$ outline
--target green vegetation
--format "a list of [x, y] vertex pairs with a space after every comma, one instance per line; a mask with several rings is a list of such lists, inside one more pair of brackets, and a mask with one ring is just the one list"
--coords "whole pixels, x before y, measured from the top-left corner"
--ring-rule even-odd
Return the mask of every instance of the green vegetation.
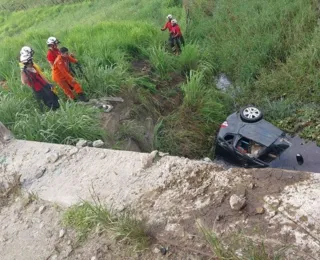
[[[48, 1], [30, 1], [14, 0], [14, 4], [28, 5], [27, 9], [12, 11], [0, 10], [0, 79], [6, 80], [10, 90], [0, 89], [0, 120], [10, 128], [18, 138], [61, 143], [69, 143], [78, 138], [95, 139], [106, 138], [107, 134], [100, 126], [99, 111], [74, 103], [67, 102], [61, 92], [62, 108], [56, 112], [40, 112], [30, 90], [20, 83], [17, 56], [22, 45], [31, 45], [35, 50], [35, 61], [45, 70], [45, 74], [50, 78], [50, 68], [46, 61], [46, 39], [52, 35], [57, 37], [77, 55], [90, 82], [79, 79], [90, 97], [99, 97], [107, 95], [128, 95], [135, 103], [136, 118], [148, 111], [157, 123], [154, 138], [154, 148], [173, 154], [196, 158], [210, 155], [217, 129], [228, 113], [244, 105], [253, 103], [263, 109], [267, 118], [281, 128], [292, 133], [300, 133], [304, 137], [320, 141], [319, 103], [320, 99], [319, 75], [320, 31], [317, 22], [319, 15], [316, 0], [269, 0], [265, 1], [251, 0], [208, 0], [186, 1], [167, 0], [77, 1], [68, 4], [54, 5]], [[167, 34], [159, 31], [168, 13], [175, 14], [188, 42], [181, 55], [177, 57], [168, 52], [165, 45]], [[216, 90], [214, 77], [224, 72], [234, 83], [228, 94]], [[173, 90], [178, 87], [183, 91], [183, 102], [177, 102], [170, 112], [164, 111], [160, 101], [179, 94]], [[142, 77], [134, 72], [131, 63], [135, 60], [145, 60], [151, 65], [151, 75]], [[132, 130], [124, 125], [119, 136], [133, 136]], [[161, 87], [162, 81], [175, 82], [165, 88]], [[0, 5], [8, 4], [7, 0], [0, 0]], [[175, 81], [179, 77], [186, 80]]]
[[[207, 242], [213, 254], [213, 256], [220, 260], [241, 260], [245, 259], [256, 260], [277, 260], [286, 259], [286, 251], [289, 249], [286, 247], [282, 247], [272, 252], [267, 248], [263, 242], [255, 241], [254, 243], [251, 238], [247, 238], [240, 234], [232, 234], [232, 237], [225, 241], [229, 242], [222, 241], [222, 238], [217, 236], [215, 233], [211, 232], [207, 229], [199, 225], [200, 230]], [[236, 250], [237, 247], [241, 250]]]
[[116, 241], [123, 242], [132, 246], [135, 251], [140, 251], [145, 249], [149, 246], [150, 239], [146, 233], [145, 228], [142, 222], [134, 217], [132, 213], [128, 211], [124, 211], [123, 213], [116, 213], [113, 211], [108, 209], [101, 204], [99, 200], [97, 200], [92, 203], [86, 201], [78, 205], [73, 206], [64, 213], [63, 222], [64, 224], [73, 228], [78, 232], [80, 242], [85, 240], [90, 232], [98, 227], [101, 232], [108, 232]]

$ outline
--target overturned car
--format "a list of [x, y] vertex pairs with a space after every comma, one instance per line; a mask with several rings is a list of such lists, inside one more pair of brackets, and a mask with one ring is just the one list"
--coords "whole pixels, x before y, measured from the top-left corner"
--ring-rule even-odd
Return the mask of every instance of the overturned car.
[[[263, 119], [263, 114], [259, 109], [253, 106], [248, 106], [232, 114], [221, 125], [216, 142], [216, 154], [221, 156], [230, 161], [238, 163], [246, 167], [267, 167], [271, 166], [272, 161], [276, 160], [283, 152], [291, 146], [291, 144], [285, 133], [270, 123]], [[301, 155], [297, 154], [297, 160], [298, 164], [303, 164], [303, 159]]]

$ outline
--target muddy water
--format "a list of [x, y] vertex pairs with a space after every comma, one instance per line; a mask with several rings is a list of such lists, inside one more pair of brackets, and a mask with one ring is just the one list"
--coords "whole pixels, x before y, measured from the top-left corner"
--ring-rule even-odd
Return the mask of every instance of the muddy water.
[[[270, 168], [277, 168], [290, 170], [320, 173], [320, 147], [314, 142], [306, 141], [302, 139], [297, 136], [293, 137], [286, 138], [293, 144], [286, 150], [276, 159], [270, 163]], [[230, 158], [226, 158], [218, 155], [214, 162], [226, 168], [242, 167], [239, 162], [235, 161]], [[296, 157], [297, 154], [301, 154], [304, 161], [302, 165], [298, 164]]]
[[[308, 142], [302, 139], [297, 136], [288, 139], [292, 144], [292, 146], [282, 153], [279, 158], [275, 160], [271, 163], [271, 167], [276, 168], [295, 170], [300, 171], [304, 171], [320, 173], [320, 147], [315, 144], [317, 143], [312, 142]], [[302, 165], [299, 165], [296, 159], [296, 154], [300, 154], [303, 156], [304, 162]]]

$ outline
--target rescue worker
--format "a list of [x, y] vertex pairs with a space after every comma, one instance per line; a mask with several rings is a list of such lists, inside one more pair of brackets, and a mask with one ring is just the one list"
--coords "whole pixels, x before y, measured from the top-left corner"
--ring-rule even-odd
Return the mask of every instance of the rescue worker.
[[52, 69], [55, 60], [60, 54], [60, 49], [59, 51], [58, 45], [60, 42], [57, 38], [53, 37], [49, 37], [46, 43], [47, 43], [48, 49], [49, 47], [47, 54], [47, 59]]
[[31, 47], [27, 46], [23, 46], [20, 51], [20, 56], [23, 55], [30, 55], [32, 58], [34, 54], [34, 51]]
[[60, 53], [55, 60], [54, 64], [53, 65], [52, 75], [52, 79], [62, 88], [67, 97], [68, 97], [73, 100], [76, 100], [73, 91], [77, 92], [77, 96], [80, 101], [87, 102], [89, 101], [87, 97], [85, 95], [80, 85], [74, 78], [71, 74], [70, 71], [70, 62], [73, 63], [77, 63], [78, 61], [69, 55], [68, 50], [65, 46], [60, 49]]
[[[48, 38], [47, 42], [46, 42], [49, 49], [48, 50], [47, 55], [47, 59], [52, 69], [55, 60], [58, 56], [60, 53], [58, 46], [61, 42], [56, 38], [52, 36]], [[71, 73], [71, 75], [76, 76], [76, 72], [70, 63], [69, 69]], [[74, 58], [74, 55], [72, 54], [69, 55]], [[78, 67], [80, 66], [79, 62], [78, 64], [77, 63]]]
[[21, 62], [21, 61], [20, 57], [23, 56], [27, 56], [27, 55], [31, 57], [32, 58], [33, 58], [34, 52], [34, 51], [31, 47], [27, 46], [23, 46], [20, 51], [20, 54], [18, 58], [19, 60], [19, 66], [21, 70], [26, 66]]
[[168, 20], [164, 26], [165, 27], [161, 28], [161, 31], [164, 31], [168, 29], [169, 33], [169, 37], [168, 41], [170, 45], [171, 48], [175, 47], [174, 46], [172, 35], [172, 25], [171, 20], [172, 22], [173, 17], [170, 13], [167, 17], [167, 21]]
[[[21, 63], [20, 58], [22, 56], [30, 56], [32, 59], [33, 60], [33, 56], [35, 52], [34, 51], [32, 48], [28, 46], [24, 46], [20, 51], [19, 62], [19, 66], [21, 70], [23, 70], [25, 66], [25, 64]], [[42, 71], [41, 70], [39, 66], [33, 61], [33, 65], [38, 71]], [[58, 91], [56, 87], [53, 87], [53, 91], [57, 96], [58, 92]], [[41, 76], [42, 76], [48, 81], [42, 72], [41, 72]]]
[[173, 50], [177, 52], [175, 53], [178, 54], [182, 51], [181, 48], [181, 43], [184, 47], [185, 42], [184, 41], [183, 34], [182, 36], [181, 30], [178, 24], [176, 19], [172, 19], [171, 21], [172, 27], [172, 32], [173, 46], [173, 48], [175, 44], [179, 50], [175, 50], [175, 49]]
[[41, 110], [43, 110], [43, 104], [49, 108], [55, 110], [59, 108], [59, 104], [57, 95], [53, 92], [53, 88], [52, 84], [50, 84], [41, 71], [39, 67], [34, 64], [33, 61], [31, 52], [22, 52], [22, 55], [20, 57], [20, 63], [23, 64], [23, 68], [21, 70], [21, 81], [22, 83], [31, 87], [38, 102], [39, 102]]

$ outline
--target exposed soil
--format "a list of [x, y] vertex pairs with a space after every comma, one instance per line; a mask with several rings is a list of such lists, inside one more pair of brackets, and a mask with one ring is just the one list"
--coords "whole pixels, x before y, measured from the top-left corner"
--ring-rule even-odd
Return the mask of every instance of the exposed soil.
[[[278, 208], [282, 206], [282, 201], [275, 199], [277, 205], [270, 205], [268, 209], [265, 199], [267, 195], [276, 198], [289, 186], [307, 180], [310, 176], [304, 173], [296, 172], [284, 172], [271, 169], [247, 170], [239, 168], [230, 170], [229, 176], [217, 174], [220, 169], [213, 165], [202, 166], [187, 170], [186, 178], [182, 178], [181, 170], [166, 186], [148, 193], [141, 198], [142, 214], [157, 216], [158, 221], [152, 224], [153, 228], [152, 232], [161, 240], [166, 241], [168, 245], [179, 241], [179, 246], [194, 250], [201, 250], [204, 256], [212, 251], [203, 241], [203, 237], [199, 234], [199, 224], [227, 239], [226, 241], [232, 244], [229, 237], [240, 237], [240, 241], [246, 236], [253, 237], [257, 236], [258, 241], [262, 238], [267, 247], [271, 245], [273, 249], [282, 246], [296, 244], [295, 236], [291, 232], [282, 233], [283, 225], [278, 222], [271, 224], [269, 220], [279, 213]], [[246, 199], [246, 205], [242, 210], [236, 211], [231, 209], [229, 201], [232, 194], [243, 195]], [[300, 224], [289, 219], [287, 225], [293, 230], [301, 230]], [[303, 253], [308, 253], [307, 247]], [[220, 168], [221, 174], [224, 168]], [[238, 247], [244, 246], [239, 243]]]
[[[155, 244], [147, 250], [140, 253], [135, 253], [128, 245], [118, 242], [113, 239], [111, 234], [97, 230], [92, 232], [84, 242], [79, 242], [76, 232], [67, 228], [62, 224], [62, 220], [64, 209], [54, 204], [50, 204], [30, 195], [25, 195], [14, 198], [7, 206], [0, 208], [0, 221], [1, 225], [0, 234], [0, 251], [2, 260], [10, 260], [14, 259], [19, 260], [60, 260], [64, 259], [73, 260], [93, 259], [100, 260], [127, 259], [162, 259], [164, 258], [159, 251], [153, 252], [157, 248], [161, 248], [160, 244]], [[171, 258], [178, 259], [197, 259], [192, 257], [192, 254], [171, 248], [170, 252]]]
[[[149, 107], [149, 108], [141, 106], [140, 102], [135, 95], [135, 93], [127, 93], [123, 92], [121, 95], [125, 102], [108, 102], [113, 106], [113, 110], [109, 113], [102, 113], [101, 118], [102, 125], [108, 134], [107, 148], [141, 152], [150, 152], [153, 148], [153, 140], [154, 128], [159, 118], [159, 117], [168, 115], [178, 108], [182, 104], [183, 98], [183, 94], [179, 86], [186, 78], [176, 73], [170, 74], [169, 80], [163, 80], [158, 77], [152, 72], [152, 68], [149, 62], [145, 60], [134, 60], [132, 63], [132, 72], [138, 77], [146, 77], [156, 88], [156, 92], [145, 97], [149, 100], [149, 105], [154, 107]], [[141, 128], [139, 132], [132, 130], [135, 134], [129, 133], [120, 135], [118, 134], [121, 128], [125, 128], [126, 126], [131, 127], [138, 126]]]

